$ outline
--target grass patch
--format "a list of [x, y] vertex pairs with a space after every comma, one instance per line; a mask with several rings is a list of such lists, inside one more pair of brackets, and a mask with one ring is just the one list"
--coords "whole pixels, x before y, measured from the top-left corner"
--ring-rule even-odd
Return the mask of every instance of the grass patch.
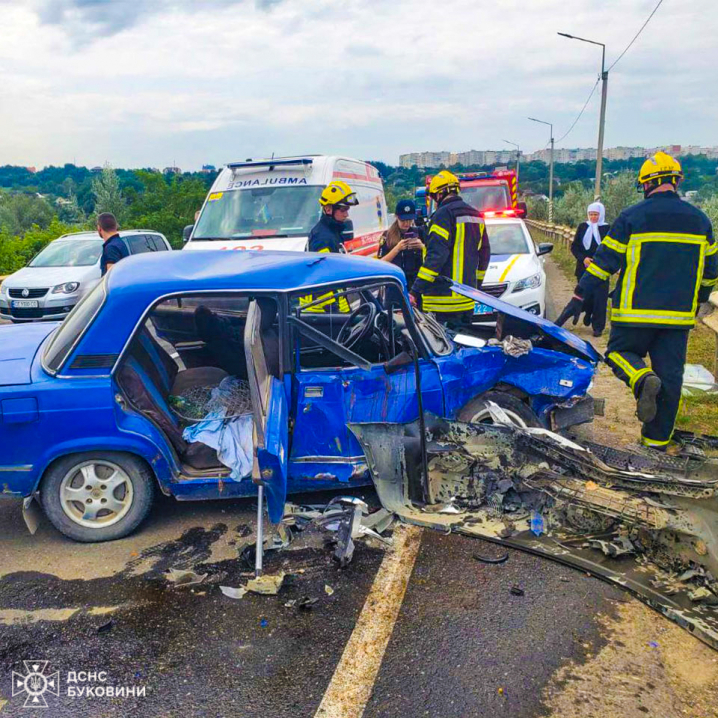
[[550, 255], [551, 258], [557, 263], [559, 267], [568, 279], [575, 282], [575, 269], [576, 259], [571, 253], [569, 248], [561, 241], [554, 241], [554, 248]]

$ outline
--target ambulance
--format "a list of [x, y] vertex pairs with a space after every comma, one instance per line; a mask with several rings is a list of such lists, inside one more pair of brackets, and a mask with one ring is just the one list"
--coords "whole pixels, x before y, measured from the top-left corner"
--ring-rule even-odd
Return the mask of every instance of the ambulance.
[[381, 235], [388, 227], [387, 209], [382, 180], [376, 168], [367, 162], [339, 156], [305, 155], [307, 156], [263, 159], [229, 163], [221, 170], [206, 199], [199, 216], [183, 248], [187, 250], [267, 250], [306, 251], [309, 233], [320, 217], [319, 196], [326, 185], [333, 180], [345, 180], [357, 195], [359, 204], [351, 209], [343, 244], [349, 253], [372, 256], [376, 253]]

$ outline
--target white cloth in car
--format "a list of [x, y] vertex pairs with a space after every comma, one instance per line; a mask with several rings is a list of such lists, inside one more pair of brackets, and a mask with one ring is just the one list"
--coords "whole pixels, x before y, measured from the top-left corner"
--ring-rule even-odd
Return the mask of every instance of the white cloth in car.
[[253, 460], [253, 416], [249, 414], [242, 415], [225, 420], [223, 411], [211, 412], [197, 424], [187, 427], [183, 433], [183, 438], [189, 443], [200, 442], [216, 450], [218, 458], [224, 465], [231, 469], [231, 478], [237, 482], [251, 475]]

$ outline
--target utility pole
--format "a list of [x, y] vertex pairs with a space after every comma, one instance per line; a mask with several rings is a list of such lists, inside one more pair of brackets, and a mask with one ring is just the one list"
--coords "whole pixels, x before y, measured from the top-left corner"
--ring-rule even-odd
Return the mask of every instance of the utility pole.
[[557, 34], [570, 39], [574, 39], [592, 44], [597, 45], [602, 47], [602, 56], [601, 79], [602, 84], [599, 126], [596, 165], [595, 190], [594, 189], [595, 199], [599, 199], [601, 192], [602, 168], [602, 159], [604, 136], [607, 95], [608, 72], [605, 68], [605, 52], [606, 48], [605, 44], [583, 38], [578, 37], [565, 33], [559, 32]]
[[553, 127], [552, 123], [529, 117], [528, 119], [543, 124], [550, 126], [550, 154], [549, 177], [549, 202], [548, 215], [549, 223], [553, 223], [553, 186], [554, 164], [554, 144]]
[[504, 139], [504, 142], [513, 146], [516, 147], [516, 181], [518, 186], [519, 175], [520, 163], [520, 149], [519, 145], [513, 142], [508, 141]]

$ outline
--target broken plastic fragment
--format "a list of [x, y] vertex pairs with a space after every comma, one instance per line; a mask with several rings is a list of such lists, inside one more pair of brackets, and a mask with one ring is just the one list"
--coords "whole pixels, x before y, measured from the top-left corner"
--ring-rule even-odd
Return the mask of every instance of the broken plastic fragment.
[[326, 584], [325, 583], [324, 589], [326, 594], [329, 596], [333, 595], [335, 591], [334, 590], [330, 585]]
[[544, 521], [542, 516], [538, 512], [534, 510], [531, 515], [530, 526], [531, 531], [534, 535], [538, 537], [545, 531], [544, 526]]
[[226, 596], [233, 599], [240, 599], [247, 593], [247, 589], [243, 587], [238, 587], [220, 586], [221, 592]]
[[515, 596], [524, 596], [525, 594], [524, 590], [519, 587], [520, 586], [513, 585], [510, 589], [510, 593]]
[[311, 610], [318, 601], [317, 598], [303, 597], [298, 599], [296, 603], [298, 609], [303, 610]]
[[199, 584], [204, 581], [208, 574], [198, 574], [190, 570], [173, 569], [169, 569], [166, 573], [167, 578], [170, 582], [174, 583], [176, 587], [181, 587]]
[[255, 578], [249, 581], [246, 586], [246, 590], [262, 595], [277, 595], [282, 586], [285, 576], [284, 572], [274, 575], [263, 575]]

